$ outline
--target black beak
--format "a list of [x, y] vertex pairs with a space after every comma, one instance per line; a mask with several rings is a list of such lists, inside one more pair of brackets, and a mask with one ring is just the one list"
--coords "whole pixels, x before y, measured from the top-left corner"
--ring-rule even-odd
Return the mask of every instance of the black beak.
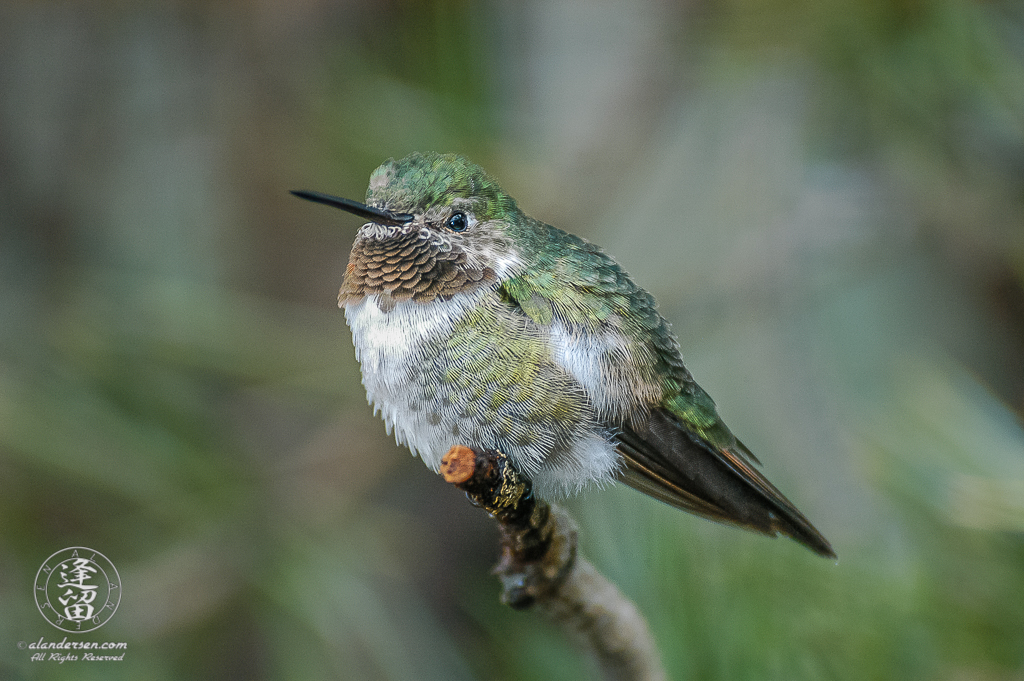
[[377, 224], [399, 226], [411, 222], [414, 218], [413, 214], [403, 213], [397, 213], [368, 206], [359, 202], [318, 192], [301, 190], [294, 190], [289, 192], [300, 198], [334, 207], [356, 215]]

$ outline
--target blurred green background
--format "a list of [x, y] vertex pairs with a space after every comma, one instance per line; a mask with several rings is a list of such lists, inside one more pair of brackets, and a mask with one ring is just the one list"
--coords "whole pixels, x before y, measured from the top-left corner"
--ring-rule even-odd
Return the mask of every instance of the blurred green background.
[[[679, 336], [688, 365], [774, 481], [834, 543], [840, 562], [823, 561], [790, 541], [773, 541], [691, 518], [623, 488], [592, 492], [568, 504], [582, 525], [582, 548], [647, 614], [673, 679], [933, 679], [953, 681], [1024, 680], [1024, 10], [1019, 2], [942, 0], [730, 0], [326, 2], [6, 2], [0, 13], [0, 679], [578, 679], [593, 671], [558, 632], [532, 613], [514, 613], [497, 603], [496, 532], [492, 522], [390, 439], [366, 404], [348, 331], [334, 301], [358, 219], [295, 200], [286, 190], [305, 187], [360, 199], [374, 166], [414, 150], [460, 151], [489, 170], [530, 214], [599, 243], [656, 296]], [[125, 597], [103, 629], [69, 639], [129, 642], [123, 663], [33, 663], [17, 642], [63, 637], [37, 613], [31, 585], [46, 556], [76, 544], [102, 551], [119, 568]]]

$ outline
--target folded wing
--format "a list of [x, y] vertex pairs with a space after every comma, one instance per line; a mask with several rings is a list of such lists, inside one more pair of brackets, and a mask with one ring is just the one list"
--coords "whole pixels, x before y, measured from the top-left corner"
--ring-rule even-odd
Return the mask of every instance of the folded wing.
[[620, 477], [627, 485], [673, 506], [715, 521], [741, 526], [770, 536], [787, 535], [822, 556], [836, 558], [831, 545], [797, 508], [754, 468], [744, 446], [737, 441], [734, 447], [718, 449], [684, 427], [667, 411], [655, 408], [644, 426], [623, 428], [618, 436], [618, 450], [626, 462]]

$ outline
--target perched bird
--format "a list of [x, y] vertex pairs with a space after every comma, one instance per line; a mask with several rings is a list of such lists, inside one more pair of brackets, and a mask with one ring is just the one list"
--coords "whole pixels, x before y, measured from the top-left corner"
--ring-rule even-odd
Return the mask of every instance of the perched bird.
[[451, 446], [464, 444], [503, 452], [543, 499], [574, 494], [591, 484], [617, 480], [684, 511], [771, 535], [786, 534], [822, 556], [835, 557], [829, 542], [753, 465], [759, 462], [722, 422], [714, 403], [683, 365], [678, 344], [650, 295], [595, 245], [530, 217], [479, 167], [455, 154], [415, 153], [403, 159], [387, 161], [371, 174], [365, 204], [316, 192], [294, 191], [302, 198], [339, 208], [367, 220], [356, 236], [338, 299], [351, 331], [368, 398], [395, 436], [436, 471]]

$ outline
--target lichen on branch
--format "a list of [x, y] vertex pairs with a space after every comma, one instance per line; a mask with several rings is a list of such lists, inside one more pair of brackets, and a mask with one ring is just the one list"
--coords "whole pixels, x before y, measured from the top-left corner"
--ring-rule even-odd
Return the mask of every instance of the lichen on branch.
[[515, 609], [536, 608], [560, 625], [569, 636], [593, 655], [604, 679], [627, 681], [663, 681], [666, 677], [654, 640], [643, 617], [632, 602], [578, 553], [576, 524], [564, 509], [532, 496], [529, 481], [521, 476], [502, 453], [459, 445], [451, 448], [442, 460], [441, 473], [446, 481], [465, 491], [470, 500], [487, 511], [498, 523], [501, 534], [501, 556], [494, 570], [502, 585], [501, 601]]

